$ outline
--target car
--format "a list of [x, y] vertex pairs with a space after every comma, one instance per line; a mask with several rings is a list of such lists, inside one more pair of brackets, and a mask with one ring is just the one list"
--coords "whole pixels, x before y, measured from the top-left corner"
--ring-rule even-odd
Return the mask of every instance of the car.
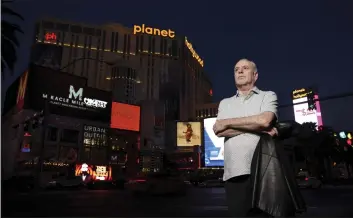
[[76, 189], [80, 189], [84, 187], [83, 181], [81, 176], [67, 176], [64, 174], [55, 174], [52, 176], [52, 180], [51, 180], [44, 186], [48, 189], [62, 189], [67, 188]]
[[181, 177], [177, 176], [173, 176], [169, 174], [158, 173], [156, 174], [149, 175], [145, 177], [140, 177], [132, 179], [125, 183], [125, 188], [129, 191], [133, 192], [134, 194], [157, 195], [185, 195], [187, 191], [188, 185], [188, 181], [186, 181]]
[[302, 175], [298, 175], [296, 178], [298, 185], [301, 188], [309, 188], [316, 189], [321, 188], [322, 184], [321, 180], [320, 180], [315, 177], [310, 176], [306, 174], [300, 174]]

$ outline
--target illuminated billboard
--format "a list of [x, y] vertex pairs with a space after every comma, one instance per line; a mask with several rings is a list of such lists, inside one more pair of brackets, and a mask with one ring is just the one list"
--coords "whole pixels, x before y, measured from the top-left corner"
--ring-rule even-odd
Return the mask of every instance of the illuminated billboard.
[[[319, 101], [316, 101], [316, 110], [309, 110], [308, 100], [307, 95], [307, 89], [303, 88], [301, 89], [297, 89], [292, 92], [292, 96], [293, 104], [297, 104], [293, 106], [294, 112], [295, 121], [299, 123], [300, 124], [302, 124], [306, 122], [311, 122], [316, 123], [317, 127], [323, 125], [321, 112], [320, 103]], [[314, 95], [314, 99], [319, 99], [318, 95]], [[296, 103], [301, 103], [299, 104]]]
[[190, 51], [193, 57], [194, 58], [198, 61], [201, 66], [204, 67], [204, 62], [194, 49], [192, 44], [188, 41], [186, 37], [185, 38], [185, 44]]
[[149, 27], [144, 24], [140, 25], [142, 26], [138, 25], [134, 25], [133, 30], [133, 34], [136, 35], [138, 33], [153, 35], [158, 35], [158, 36], [174, 38], [175, 36], [175, 32], [169, 29], [167, 30], [163, 30], [156, 28]]
[[112, 103], [111, 118], [111, 128], [122, 129], [120, 130], [139, 131], [140, 129], [140, 107], [138, 106], [126, 104], [115, 102]]
[[95, 147], [103, 146], [107, 146], [107, 133], [108, 135], [106, 128], [102, 127], [98, 127], [89, 125], [83, 125], [83, 142], [85, 146], [97, 146]]
[[201, 145], [201, 123], [199, 122], [177, 122], [177, 146], [180, 147], [190, 146]]
[[48, 102], [48, 105], [50, 113], [60, 115], [84, 119], [108, 122], [110, 120], [111, 110], [111, 92], [104, 91], [86, 86], [87, 82], [85, 78], [76, 76], [44, 67], [35, 65], [31, 65], [28, 73], [24, 74], [19, 85], [19, 89], [17, 99], [17, 105], [19, 109], [22, 104], [24, 109], [30, 109], [40, 111], [44, 109], [45, 102]]
[[90, 164], [84, 163], [82, 164], [76, 164], [75, 173], [76, 176], [81, 176], [83, 181], [85, 182], [94, 181], [108, 181], [112, 180], [112, 171], [110, 166], [88, 165]]
[[214, 134], [213, 127], [216, 121], [216, 118], [206, 118], [208, 119], [204, 119], [204, 137], [205, 157], [204, 155], [205, 161], [205, 166], [208, 167], [220, 166], [224, 166], [224, 137], [218, 137]]

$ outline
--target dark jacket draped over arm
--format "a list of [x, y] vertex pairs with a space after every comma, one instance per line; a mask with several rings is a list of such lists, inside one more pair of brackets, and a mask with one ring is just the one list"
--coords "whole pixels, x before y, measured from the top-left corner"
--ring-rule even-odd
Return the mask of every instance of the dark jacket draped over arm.
[[279, 132], [279, 138], [273, 138], [269, 135], [265, 134], [261, 136], [260, 140], [254, 153], [251, 168], [251, 176], [253, 189], [252, 196], [252, 208], [261, 210], [269, 214], [274, 217], [286, 217], [291, 216], [295, 213], [301, 213], [306, 211], [306, 204], [297, 185], [294, 172], [288, 159], [286, 156], [282, 143], [282, 138], [287, 138], [293, 134], [294, 130], [290, 124], [277, 124], [277, 128]]

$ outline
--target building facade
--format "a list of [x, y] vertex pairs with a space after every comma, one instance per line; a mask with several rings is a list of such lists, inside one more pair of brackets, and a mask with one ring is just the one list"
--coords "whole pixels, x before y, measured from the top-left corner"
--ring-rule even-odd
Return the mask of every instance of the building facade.
[[112, 92], [114, 101], [133, 104], [145, 99], [160, 100], [165, 103], [166, 118], [172, 120], [186, 120], [195, 117], [195, 108], [197, 104], [210, 102], [212, 97], [212, 86], [203, 68], [204, 62], [194, 49], [190, 40], [171, 29], [159, 29], [155, 27], [150, 27], [144, 24], [131, 27], [126, 27], [120, 24], [107, 24], [98, 26], [48, 19], [36, 22], [35, 39], [31, 59], [36, 64], [54, 68], [79, 76], [87, 78], [88, 86]]
[[[2, 117], [2, 137], [1, 141], [3, 157], [2, 161], [4, 176], [9, 177], [23, 170], [22, 167], [33, 172], [35, 168], [28, 169], [25, 163], [32, 165], [40, 157], [47, 163], [65, 164], [86, 163], [93, 165], [112, 165], [116, 169], [126, 169], [130, 172], [134, 172], [137, 167], [136, 161], [138, 157], [137, 148], [139, 148], [139, 132], [133, 132], [111, 128], [111, 112], [112, 108], [111, 93], [85, 86], [87, 82], [85, 78], [57, 71], [42, 66], [31, 65], [10, 87], [6, 94], [4, 111]], [[45, 113], [45, 126], [43, 122], [44, 116], [43, 109]]]
[[217, 117], [218, 113], [218, 110], [219, 102], [215, 102], [217, 103], [211, 103], [199, 104], [196, 106], [195, 113], [196, 117], [194, 118], [197, 120], [201, 120], [207, 118], [213, 117]]

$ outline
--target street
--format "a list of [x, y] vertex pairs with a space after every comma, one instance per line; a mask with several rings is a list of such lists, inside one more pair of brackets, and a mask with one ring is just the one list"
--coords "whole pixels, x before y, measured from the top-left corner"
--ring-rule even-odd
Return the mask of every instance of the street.
[[[133, 196], [126, 191], [100, 190], [64, 191], [41, 192], [37, 194], [24, 194], [12, 195], [8, 197], [3, 197], [2, 202], [2, 217], [209, 217], [227, 217], [227, 208], [225, 204], [225, 196], [223, 188], [191, 188], [187, 195], [182, 197], [159, 197]], [[308, 212], [303, 215], [298, 215], [298, 217], [353, 217], [353, 186], [343, 186], [339, 187], [327, 186], [317, 190], [302, 190], [308, 206]]]

